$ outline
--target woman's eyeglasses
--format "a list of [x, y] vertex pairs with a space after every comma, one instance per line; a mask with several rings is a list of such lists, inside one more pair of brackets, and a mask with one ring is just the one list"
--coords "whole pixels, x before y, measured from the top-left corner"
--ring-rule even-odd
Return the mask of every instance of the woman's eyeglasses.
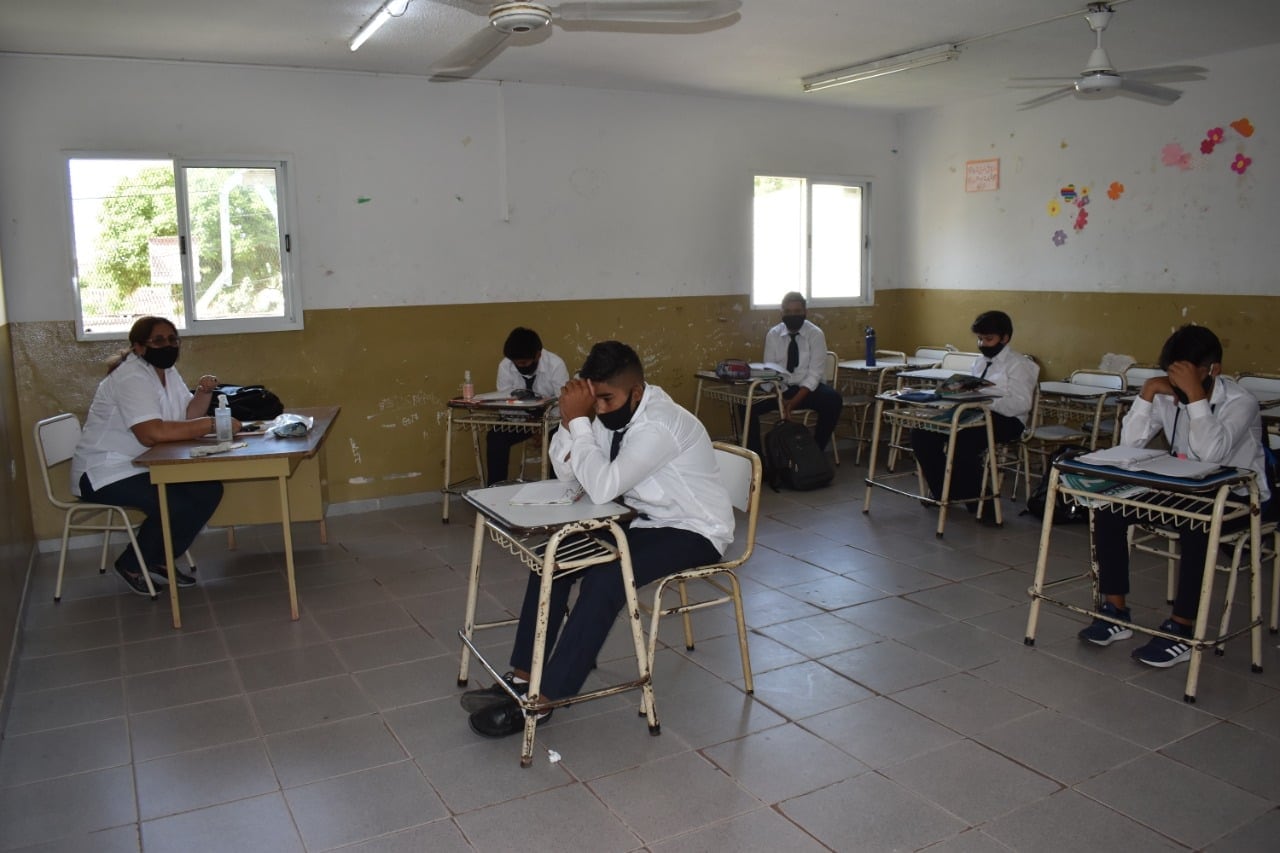
[[168, 346], [179, 346], [181, 343], [179, 336], [175, 335], [169, 336], [155, 336], [145, 342], [149, 347], [156, 348], [160, 348]]

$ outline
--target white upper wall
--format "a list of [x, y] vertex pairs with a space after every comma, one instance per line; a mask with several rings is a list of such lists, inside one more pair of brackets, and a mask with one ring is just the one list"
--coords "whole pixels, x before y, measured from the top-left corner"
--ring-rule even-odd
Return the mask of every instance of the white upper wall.
[[416, 78], [190, 64], [7, 55], [0, 58], [0, 241], [10, 322], [66, 320], [73, 318], [64, 158], [71, 149], [197, 156], [289, 156], [298, 211], [293, 230], [306, 309], [590, 298], [733, 294], [749, 292], [751, 176], [757, 172], [863, 177], [873, 180], [873, 287], [894, 286], [898, 277], [901, 185], [896, 120], [888, 114], [745, 100], [476, 82], [439, 83]]
[[[1089, 102], [1068, 98], [1020, 112], [1015, 105], [1041, 93], [1035, 90], [1008, 90], [990, 98], [914, 115], [903, 121], [905, 204], [901, 286], [958, 289], [1263, 294], [1280, 293], [1275, 234], [1280, 226], [1280, 146], [1280, 101], [1275, 88], [1280, 75], [1280, 45], [1195, 60], [1209, 69], [1208, 80], [1177, 85], [1185, 95], [1165, 108], [1126, 98]], [[997, 192], [965, 193], [965, 161], [1000, 158], [1000, 188]], [[1077, 208], [1061, 202], [1060, 189], [1066, 184], [1090, 188], [1087, 225], [1078, 234], [1073, 227]], [[1187, 169], [1163, 164], [1164, 148], [1175, 143], [1188, 153]], [[1199, 148], [1209, 128], [1223, 127], [1225, 140], [1206, 156]], [[1243, 177], [1229, 167], [1237, 152], [1253, 159]], [[1229, 125], [1248, 117], [1256, 131], [1247, 139]], [[1107, 198], [1112, 181], [1125, 185], [1119, 200]], [[1057, 197], [1063, 212], [1051, 218], [1046, 205]], [[1056, 247], [1051, 238], [1060, 229], [1067, 241]], [[1028, 69], [1028, 73], [1051, 73], [1057, 69]]]

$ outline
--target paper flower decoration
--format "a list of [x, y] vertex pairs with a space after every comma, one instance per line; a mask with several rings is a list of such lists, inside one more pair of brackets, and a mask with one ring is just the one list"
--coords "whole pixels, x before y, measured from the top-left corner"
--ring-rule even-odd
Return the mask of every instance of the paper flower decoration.
[[1050, 200], [1047, 205], [1047, 212], [1050, 217], [1054, 217], [1058, 216], [1061, 210], [1061, 206], [1057, 200]]
[[1241, 154], [1237, 154], [1229, 167], [1239, 175], [1243, 175], [1251, 164], [1252, 159]]
[[1201, 153], [1207, 155], [1213, 153], [1216, 144], [1210, 139], [1206, 138], [1200, 142], [1200, 149]]
[[1086, 210], [1080, 209], [1073, 226], [1076, 231], [1083, 231], [1087, 224], [1088, 220], [1088, 214]]
[[1072, 202], [1076, 199], [1077, 193], [1074, 184], [1068, 184], [1060, 189], [1060, 194], [1063, 200], [1068, 202]]
[[1055, 231], [1051, 238], [1055, 246], [1060, 247], [1067, 241], [1067, 234], [1062, 230], [1060, 229]]
[[1252, 136], [1254, 132], [1254, 128], [1250, 120], [1246, 117], [1230, 123], [1230, 127], [1243, 137], [1248, 138]]
[[1191, 157], [1190, 153], [1185, 151], [1179, 143], [1169, 143], [1162, 148], [1161, 153], [1162, 163], [1167, 166], [1176, 167], [1184, 171], [1192, 169], [1191, 162]]
[[1125, 188], [1123, 184], [1119, 182], [1112, 182], [1107, 191], [1108, 197], [1112, 200], [1118, 200], [1124, 192]]
[[1090, 197], [1087, 193], [1087, 191], [1083, 191], [1078, 197], [1075, 203], [1077, 207], [1082, 209], [1090, 203]]
[[1205, 141], [1210, 143], [1211, 146], [1215, 146], [1221, 142], [1224, 137], [1224, 133], [1223, 129], [1219, 127], [1209, 129], [1206, 133], [1206, 137]]

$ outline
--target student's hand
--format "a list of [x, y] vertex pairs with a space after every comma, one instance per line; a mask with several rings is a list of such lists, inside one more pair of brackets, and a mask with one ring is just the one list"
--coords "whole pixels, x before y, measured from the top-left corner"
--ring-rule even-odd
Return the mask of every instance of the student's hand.
[[1185, 395], [1187, 402], [1193, 402], [1206, 398], [1198, 367], [1188, 361], [1176, 361], [1169, 365], [1167, 370], [1169, 383], [1175, 388], [1179, 388]]
[[207, 374], [201, 376], [197, 384], [197, 393], [211, 393], [216, 390], [218, 383], [217, 376]]
[[1147, 402], [1151, 402], [1154, 396], [1158, 395], [1175, 396], [1172, 384], [1167, 376], [1156, 376], [1145, 380], [1140, 393], [1140, 397]]
[[562, 424], [566, 426], [574, 419], [580, 417], [590, 417], [595, 408], [595, 397], [594, 392], [589, 381], [580, 379], [572, 379], [562, 388], [559, 400], [559, 405], [562, 417]]
[[794, 406], [794, 400], [784, 400], [782, 408], [781, 417], [782, 421], [787, 421], [791, 420], [791, 417]]

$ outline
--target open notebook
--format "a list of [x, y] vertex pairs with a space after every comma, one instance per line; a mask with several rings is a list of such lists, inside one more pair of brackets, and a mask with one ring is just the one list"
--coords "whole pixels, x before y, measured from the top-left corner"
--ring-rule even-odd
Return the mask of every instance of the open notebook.
[[576, 483], [566, 483], [560, 480], [545, 480], [526, 484], [510, 498], [510, 504], [515, 505], [547, 506], [556, 505], [569, 505], [580, 499], [583, 493], [581, 486]]
[[1170, 455], [1167, 451], [1149, 448], [1117, 446], [1080, 455], [1075, 460], [1088, 464], [1109, 466], [1131, 471], [1148, 473], [1169, 477], [1191, 479], [1202, 479], [1221, 470], [1222, 466], [1216, 463], [1185, 459]]

